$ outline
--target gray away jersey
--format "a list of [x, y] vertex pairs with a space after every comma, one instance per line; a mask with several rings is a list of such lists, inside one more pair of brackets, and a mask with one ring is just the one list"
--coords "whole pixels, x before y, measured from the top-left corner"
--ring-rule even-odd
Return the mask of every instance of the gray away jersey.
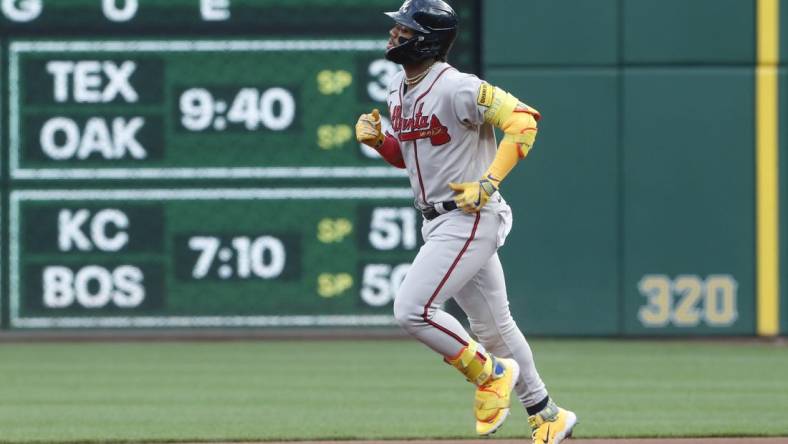
[[392, 126], [387, 132], [398, 140], [414, 194], [416, 207], [422, 210], [439, 202], [452, 200], [455, 194], [448, 186], [449, 182], [472, 182], [480, 179], [495, 157], [497, 146], [492, 125], [484, 122], [483, 115], [487, 108], [477, 103], [477, 96], [482, 80], [473, 75], [460, 72], [447, 63], [438, 62], [433, 65], [425, 78], [415, 85], [404, 89], [404, 71], [398, 72], [391, 81], [387, 100]]

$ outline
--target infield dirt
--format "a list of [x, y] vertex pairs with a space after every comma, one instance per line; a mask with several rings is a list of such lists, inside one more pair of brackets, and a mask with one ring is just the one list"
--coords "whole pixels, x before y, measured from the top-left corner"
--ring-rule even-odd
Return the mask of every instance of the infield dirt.
[[[633, 439], [629, 438], [617, 439], [572, 439], [563, 441], [567, 444], [604, 444], [608, 443], [619, 444], [788, 444], [788, 437], [755, 438], [749, 437], [737, 437], [733, 438], [721, 437], [719, 438], [665, 438]], [[402, 441], [384, 440], [354, 441], [307, 441], [265, 442], [256, 444], [525, 444], [531, 441], [510, 439], [502, 440], [410, 440]], [[236, 443], [211, 443], [215, 444], [238, 444]], [[205, 443], [181, 443], [185, 444], [207, 444]]]

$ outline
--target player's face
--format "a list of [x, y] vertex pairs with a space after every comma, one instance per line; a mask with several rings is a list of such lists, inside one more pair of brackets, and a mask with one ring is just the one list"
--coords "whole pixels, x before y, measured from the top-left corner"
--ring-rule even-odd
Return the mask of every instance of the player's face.
[[409, 28], [399, 24], [397, 24], [389, 31], [390, 37], [388, 44], [387, 49], [390, 49], [403, 43], [407, 40], [415, 36], [415, 31]]

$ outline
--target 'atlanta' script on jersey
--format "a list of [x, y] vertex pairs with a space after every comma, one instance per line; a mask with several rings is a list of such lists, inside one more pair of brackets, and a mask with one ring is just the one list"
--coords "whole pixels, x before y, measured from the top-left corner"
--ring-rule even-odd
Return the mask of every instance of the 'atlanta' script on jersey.
[[437, 115], [433, 114], [428, 116], [422, 115], [422, 111], [424, 104], [422, 103], [419, 107], [417, 112], [413, 118], [402, 118], [402, 105], [396, 105], [391, 113], [391, 124], [394, 131], [399, 132], [399, 141], [411, 141], [419, 139], [429, 138], [432, 145], [436, 146], [445, 144], [449, 142], [451, 138], [448, 132], [448, 128], [441, 123]]

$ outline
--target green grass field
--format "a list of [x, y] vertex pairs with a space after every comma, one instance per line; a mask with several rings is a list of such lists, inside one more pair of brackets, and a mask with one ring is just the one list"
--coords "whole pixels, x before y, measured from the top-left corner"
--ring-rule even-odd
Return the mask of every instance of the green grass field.
[[[362, 438], [473, 438], [472, 387], [453, 369], [416, 341], [281, 342], [0, 344], [0, 442], [140, 442], [186, 440], [274, 440]], [[532, 344], [541, 373], [555, 400], [577, 412], [582, 422], [576, 431], [577, 437], [769, 435], [788, 435], [788, 346], [715, 342], [666, 342], [535, 340]], [[514, 413], [497, 437], [524, 437], [529, 435], [523, 408], [515, 406]]]

